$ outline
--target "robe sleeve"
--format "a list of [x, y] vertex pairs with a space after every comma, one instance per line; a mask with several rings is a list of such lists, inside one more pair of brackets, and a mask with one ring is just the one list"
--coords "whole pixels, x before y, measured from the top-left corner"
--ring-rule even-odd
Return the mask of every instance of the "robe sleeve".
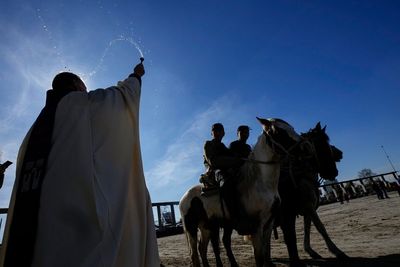
[[[89, 93], [90, 111], [90, 121], [93, 133], [93, 141], [95, 177], [101, 196], [101, 200], [97, 206], [100, 220], [104, 228], [105, 238], [102, 243], [108, 256], [102, 255], [103, 259], [108, 262], [127, 262], [131, 264], [122, 266], [160, 266], [155, 231], [151, 200], [146, 186], [141, 155], [139, 132], [139, 110], [141, 90], [140, 80], [136, 77], [129, 77], [111, 87], [94, 91]], [[106, 267], [112, 264], [105, 264]]]
[[141, 83], [138, 78], [134, 77], [129, 77], [123, 81], [118, 82], [118, 83], [116, 88], [121, 91], [122, 94], [137, 98], [137, 99], [140, 98], [141, 92]]

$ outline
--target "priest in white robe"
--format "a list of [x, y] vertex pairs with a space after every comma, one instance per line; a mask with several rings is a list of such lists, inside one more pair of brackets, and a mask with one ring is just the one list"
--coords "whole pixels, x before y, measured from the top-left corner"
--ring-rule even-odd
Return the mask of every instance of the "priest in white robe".
[[[38, 267], [68, 266], [121, 267], [160, 266], [151, 202], [144, 178], [139, 137], [139, 107], [141, 91], [141, 77], [144, 73], [143, 64], [138, 64], [130, 76], [116, 85], [105, 89], [98, 89], [87, 93], [84, 83], [79, 79], [74, 82], [74, 88], [60, 99], [55, 109], [48, 155], [45, 159], [45, 172], [41, 186], [38, 204], [36, 234], [34, 239], [31, 260], [27, 265]], [[17, 249], [10, 251], [13, 237], [12, 232], [13, 214], [17, 209], [19, 193], [35, 189], [39, 183], [34, 179], [30, 182], [28, 178], [35, 175], [20, 175], [23, 164], [27, 152], [33, 126], [25, 138], [19, 153], [17, 167], [17, 178], [13, 190], [0, 259], [1, 266], [12, 266], [13, 258], [25, 257]], [[19, 205], [20, 213], [24, 213], [23, 205]], [[16, 231], [24, 226], [15, 226]]]

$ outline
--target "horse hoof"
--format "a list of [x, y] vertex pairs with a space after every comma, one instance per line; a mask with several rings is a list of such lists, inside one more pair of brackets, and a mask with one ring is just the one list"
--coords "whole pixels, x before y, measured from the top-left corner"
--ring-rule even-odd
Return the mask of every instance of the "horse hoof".
[[343, 251], [342, 253], [338, 254], [337, 257], [338, 259], [345, 260], [351, 258], [344, 253]]
[[311, 259], [322, 259], [322, 256], [317, 253], [313, 253], [309, 255], [313, 258]]
[[311, 251], [307, 251], [311, 258], [315, 259], [313, 260], [318, 260], [322, 259], [321, 255], [320, 255], [316, 252], [313, 250]]
[[307, 267], [307, 265], [299, 260], [297, 261], [291, 261], [289, 266], [292, 267]]

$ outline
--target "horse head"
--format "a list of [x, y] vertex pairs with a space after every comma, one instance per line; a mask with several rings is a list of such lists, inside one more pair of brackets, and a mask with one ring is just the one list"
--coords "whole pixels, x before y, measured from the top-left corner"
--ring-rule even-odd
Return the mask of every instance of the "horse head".
[[275, 152], [281, 156], [289, 156], [290, 154], [297, 146], [301, 140], [301, 136], [297, 134], [292, 126], [283, 120], [274, 118], [272, 119], [263, 119], [257, 117], [263, 128], [263, 132], [267, 139], [267, 141]]
[[329, 137], [326, 132], [326, 126], [322, 127], [319, 121], [314, 128], [310, 129], [307, 133], [303, 134], [303, 137], [307, 138], [314, 146], [315, 154], [315, 160], [316, 158], [318, 172], [323, 179], [329, 180], [333, 180], [338, 176], [338, 171], [336, 166], [336, 162], [339, 162], [342, 157], [342, 151], [333, 146], [329, 142]]
[[335, 161], [336, 162], [340, 162], [340, 161], [343, 157], [343, 152], [339, 149], [333, 145], [331, 145], [332, 154]]

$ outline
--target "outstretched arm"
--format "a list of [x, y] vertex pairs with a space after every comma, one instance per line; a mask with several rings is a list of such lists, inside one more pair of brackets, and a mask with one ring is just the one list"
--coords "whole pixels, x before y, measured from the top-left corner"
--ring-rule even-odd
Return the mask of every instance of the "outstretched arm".
[[7, 161], [2, 164], [0, 164], [0, 174], [4, 174], [5, 170], [13, 163], [11, 161]]

